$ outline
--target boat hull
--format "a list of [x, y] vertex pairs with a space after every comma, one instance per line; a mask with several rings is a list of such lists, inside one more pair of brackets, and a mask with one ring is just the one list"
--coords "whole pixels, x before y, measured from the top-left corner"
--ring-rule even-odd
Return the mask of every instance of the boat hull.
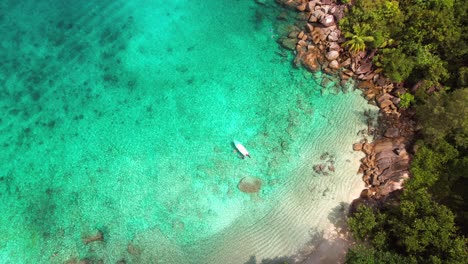
[[236, 148], [244, 157], [249, 157], [250, 159], [250, 155], [246, 148], [239, 142], [235, 140], [233, 142]]

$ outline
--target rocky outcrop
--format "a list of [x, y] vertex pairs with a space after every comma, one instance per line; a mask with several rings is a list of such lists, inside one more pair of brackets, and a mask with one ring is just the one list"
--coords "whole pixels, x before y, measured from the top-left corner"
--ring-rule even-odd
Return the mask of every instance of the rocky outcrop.
[[[373, 142], [362, 141], [353, 145], [354, 151], [362, 151], [366, 154], [358, 171], [363, 174], [363, 179], [367, 187], [362, 193], [357, 202], [374, 205], [401, 189], [405, 179], [409, 177], [409, 165], [411, 157], [408, 151], [414, 132], [414, 123], [404, 115], [398, 106], [400, 101], [398, 95], [398, 90], [392, 82], [382, 74], [383, 69], [379, 68], [372, 64], [372, 59], [377, 50], [367, 52], [351, 53], [339, 45], [345, 41], [337, 25], [344, 15], [345, 5], [338, 4], [333, 0], [276, 0], [287, 7], [298, 11], [299, 29], [291, 30], [288, 36], [278, 41], [282, 46], [295, 52], [294, 64], [298, 67], [302, 65], [311, 72], [321, 70], [329, 75], [322, 80], [321, 85], [326, 88], [332, 79], [344, 93], [349, 79], [354, 79], [368, 102], [379, 107], [381, 114], [380, 128], [371, 127], [370, 122], [366, 133], [378, 139]], [[315, 173], [324, 175], [330, 171], [326, 162], [313, 165]]]
[[[408, 151], [414, 132], [414, 127], [407, 125], [411, 122], [406, 119], [403, 123], [399, 116], [394, 115], [393, 118], [385, 118], [381, 120], [382, 126], [378, 135], [380, 138], [371, 143], [365, 142], [357, 143], [353, 145], [353, 150], [358, 151], [363, 151], [366, 155], [361, 161], [361, 165], [357, 173], [363, 173], [363, 181], [365, 182], [367, 189], [363, 190], [359, 199], [354, 205], [360, 204], [363, 202], [375, 205], [384, 202], [391, 193], [402, 189], [404, 181], [409, 178], [410, 174], [409, 170], [410, 166], [411, 156]], [[405, 114], [402, 119], [407, 117]]]

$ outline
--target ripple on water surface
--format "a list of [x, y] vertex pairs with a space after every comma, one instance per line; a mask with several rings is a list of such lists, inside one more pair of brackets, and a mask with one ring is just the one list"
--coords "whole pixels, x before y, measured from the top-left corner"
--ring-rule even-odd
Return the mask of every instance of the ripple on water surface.
[[[228, 1], [77, 1], [6, 1], [1, 4], [2, 42], [0, 73], [0, 144], [0, 194], [2, 200], [0, 222], [0, 261], [7, 263], [62, 263], [67, 260], [88, 258], [113, 263], [122, 259], [132, 263], [244, 263], [253, 255], [259, 260], [296, 253], [315, 236], [310, 230], [323, 230], [330, 221], [332, 210], [355, 195], [362, 181], [355, 173], [360, 155], [351, 151], [350, 145], [358, 140], [357, 131], [366, 126], [361, 113], [368, 107], [357, 92], [321, 94], [321, 74], [313, 75], [290, 67], [291, 58], [278, 57], [279, 47], [275, 44], [278, 8], [272, 1], [266, 5], [258, 5], [252, 0]], [[254, 194], [242, 193], [237, 186], [243, 177], [254, 177], [262, 181], [261, 192]], [[250, 151], [252, 159], [241, 159], [232, 146], [232, 139], [240, 140]], [[314, 174], [312, 166], [321, 163], [334, 166], [335, 171], [326, 176]], [[99, 229], [103, 233], [105, 242], [82, 243], [84, 239], [94, 236]]]

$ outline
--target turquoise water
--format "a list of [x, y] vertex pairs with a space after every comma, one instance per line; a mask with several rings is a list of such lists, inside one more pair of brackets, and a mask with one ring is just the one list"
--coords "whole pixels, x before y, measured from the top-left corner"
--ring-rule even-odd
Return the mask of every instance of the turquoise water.
[[[272, 1], [266, 5], [258, 5], [252, 0], [224, 1], [156, 1], [144, 0], [122, 1], [2, 1], [0, 12], [0, 60], [0, 161], [0, 263], [55, 263], [83, 259], [113, 263], [123, 259], [129, 263], [244, 263], [252, 256], [260, 259], [293, 254], [310, 239], [309, 230], [321, 226], [332, 209], [358, 190], [362, 180], [355, 173], [360, 155], [350, 151], [351, 144], [358, 140], [357, 131], [366, 126], [361, 112], [369, 107], [356, 91], [334, 94], [334, 89], [321, 87], [322, 74], [313, 75], [291, 67], [291, 57], [280, 56], [281, 50], [276, 43], [278, 23], [275, 18], [281, 10]], [[333, 155], [336, 172], [328, 176], [320, 176], [313, 173], [312, 167], [325, 151]], [[262, 179], [262, 190], [256, 194], [242, 193], [237, 186], [240, 180], [248, 176]], [[252, 159], [241, 159], [232, 146], [232, 139], [240, 140], [251, 153]], [[104, 242], [83, 243], [83, 239], [95, 235], [99, 229], [104, 235]]]

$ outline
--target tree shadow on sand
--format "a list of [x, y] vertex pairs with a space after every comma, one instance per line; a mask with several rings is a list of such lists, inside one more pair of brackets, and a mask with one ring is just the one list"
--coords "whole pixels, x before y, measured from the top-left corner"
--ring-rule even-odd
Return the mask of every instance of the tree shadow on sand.
[[[295, 263], [292, 257], [283, 256], [281, 257], [277, 257], [273, 259], [264, 259], [259, 263], [262, 264], [282, 264], [289, 263], [287, 264], [294, 263]], [[258, 263], [255, 256], [251, 256], [249, 260], [243, 264], [256, 264]]]
[[251, 256], [249, 260], [243, 264], [312, 264], [319, 263], [330, 264], [343, 263], [348, 248], [354, 241], [348, 236], [347, 219], [347, 215], [349, 208], [349, 203], [339, 203], [341, 204], [332, 209], [328, 216], [328, 220], [334, 225], [334, 231], [327, 235], [322, 231], [310, 230], [311, 238], [308, 243], [301, 248], [298, 253], [290, 256], [280, 256], [273, 258], [268, 258], [260, 260], [257, 260], [256, 256]]
[[347, 226], [347, 217], [349, 209], [350, 204], [348, 203], [342, 202], [337, 206], [332, 209], [328, 216], [328, 220], [332, 223], [339, 232], [344, 234], [348, 231]]

